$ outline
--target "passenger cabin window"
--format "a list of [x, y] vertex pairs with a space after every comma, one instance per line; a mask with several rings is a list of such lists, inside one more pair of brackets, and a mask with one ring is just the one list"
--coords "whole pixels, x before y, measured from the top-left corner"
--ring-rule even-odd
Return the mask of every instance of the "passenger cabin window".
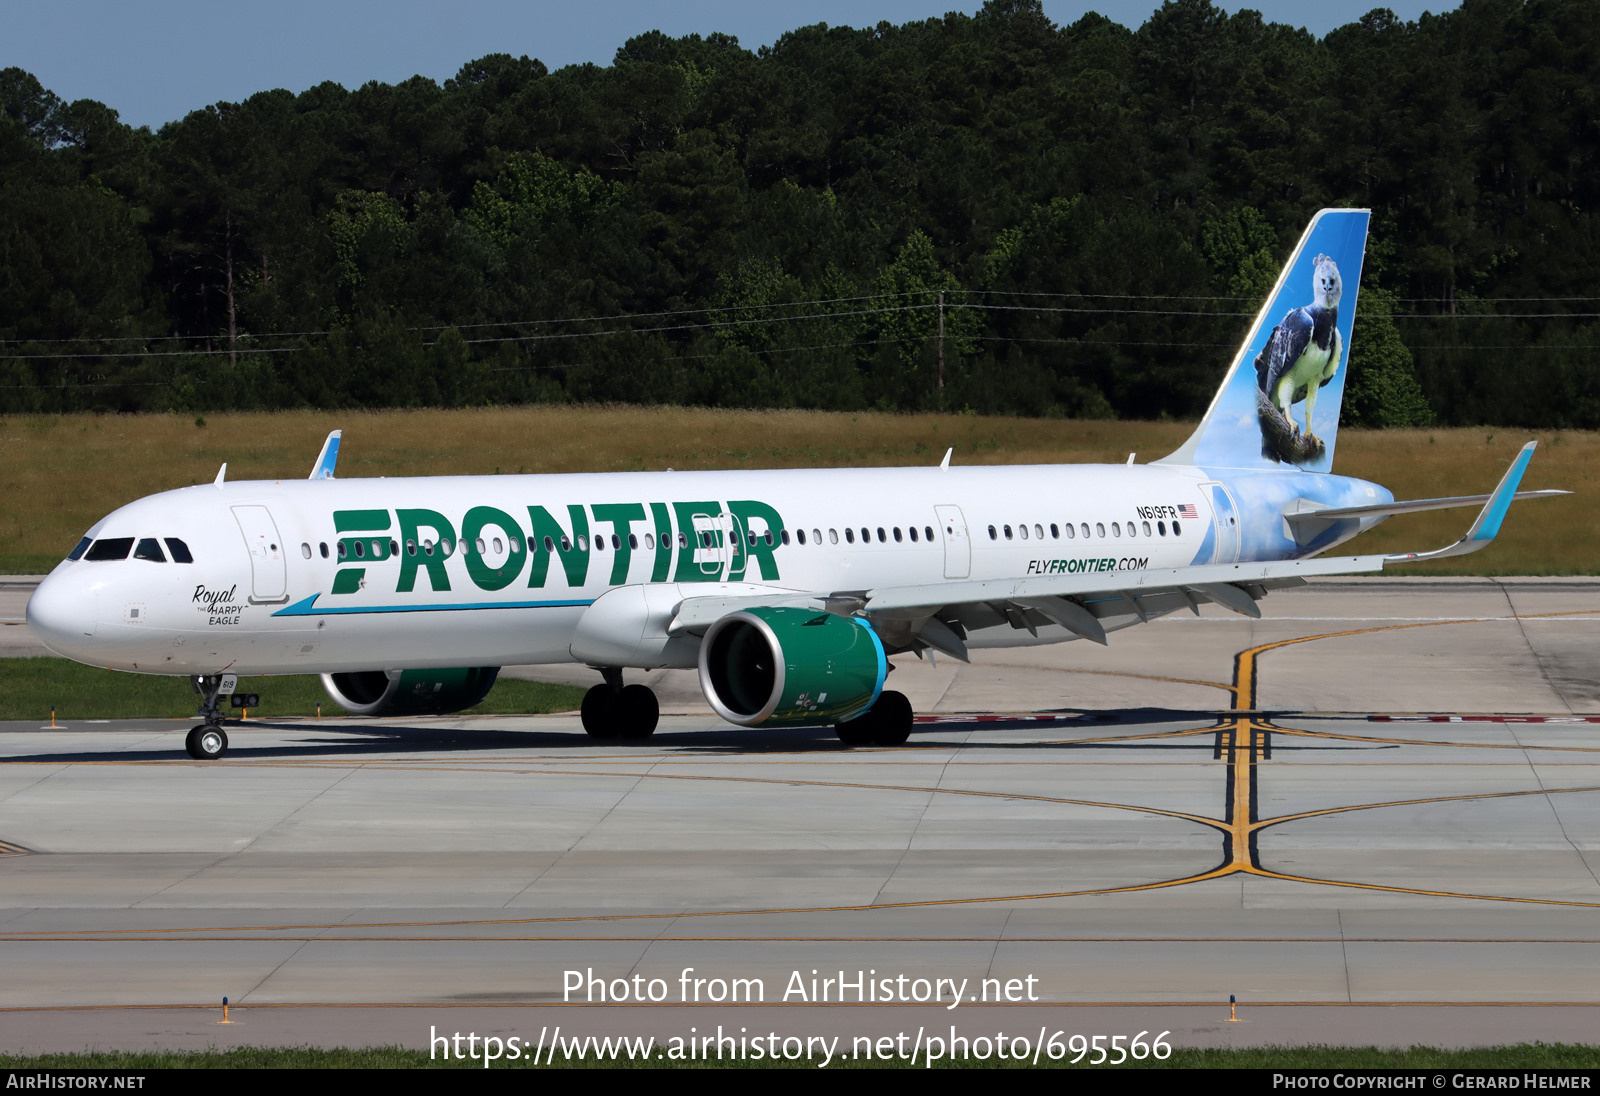
[[1064, 527], [1065, 534], [1068, 539], [1072, 539], [1075, 538], [1076, 534], [1075, 526], [1068, 522]]
[[92, 538], [84, 536], [66, 558], [73, 561], [79, 560], [92, 543]]
[[1175, 537], [1181, 535], [1180, 525], [1178, 521], [1172, 521], [1172, 532]]
[[[319, 542], [319, 548], [320, 554], [322, 558], [327, 559], [329, 556], [329, 550], [326, 542]], [[171, 547], [172, 543], [169, 538], [169, 548]]]
[[[302, 555], [304, 559], [312, 559], [312, 551], [308, 542], [302, 542]], [[414, 545], [408, 541], [408, 546], [410, 547], [413, 555], [415, 550]]]
[[855, 536], [853, 528], [846, 527], [845, 532], [845, 537], [847, 542], [853, 544], [855, 541]]
[[126, 559], [133, 548], [134, 537], [106, 538], [96, 541], [88, 550], [84, 558], [89, 561], [110, 561]]
[[156, 538], [144, 538], [139, 540], [133, 554], [135, 559], [161, 563], [168, 562], [165, 557]]
[[836, 545], [838, 542], [838, 538], [837, 531], [830, 528], [829, 533], [829, 543]]

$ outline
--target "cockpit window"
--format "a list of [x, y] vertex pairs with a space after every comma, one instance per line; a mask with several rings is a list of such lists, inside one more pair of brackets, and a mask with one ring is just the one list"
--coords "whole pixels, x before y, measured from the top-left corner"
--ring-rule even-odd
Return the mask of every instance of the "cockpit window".
[[76, 561], [82, 557], [92, 542], [92, 537], [84, 536], [67, 557], [68, 560]]
[[184, 564], [193, 563], [193, 557], [185, 542], [177, 538], [169, 537], [164, 540], [174, 562]]
[[154, 562], [163, 563], [167, 561], [156, 538], [144, 538], [139, 540], [136, 548], [133, 554], [135, 559], [145, 560]]
[[95, 542], [88, 550], [84, 558], [89, 561], [109, 561], [126, 559], [133, 547], [134, 538], [129, 537], [121, 538], [104, 538]]

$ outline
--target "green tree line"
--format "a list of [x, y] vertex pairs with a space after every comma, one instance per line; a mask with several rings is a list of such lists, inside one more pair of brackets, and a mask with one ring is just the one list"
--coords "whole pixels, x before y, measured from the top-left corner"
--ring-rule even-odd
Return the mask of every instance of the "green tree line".
[[1348, 382], [1350, 417], [1374, 425], [1434, 422], [1599, 428], [1597, 194], [1600, 184], [1600, 23], [1593, 0], [1479, 0], [1407, 23], [1380, 9], [1323, 37], [1199, 0], [1170, 0], [1134, 31], [1094, 14], [1057, 27], [1034, 0], [989, 0], [978, 14], [867, 28], [805, 26], [754, 52], [725, 35], [631, 38], [609, 64], [548, 69], [537, 60], [497, 53], [466, 64], [452, 80], [269, 91], [199, 110], [154, 132], [125, 126], [107, 104], [63, 101], [20, 68], [0, 70], [0, 411], [406, 406], [572, 401], [895, 409], [1154, 418], [1198, 416], [1291, 244], [1318, 207], [1359, 204], [1375, 211]]

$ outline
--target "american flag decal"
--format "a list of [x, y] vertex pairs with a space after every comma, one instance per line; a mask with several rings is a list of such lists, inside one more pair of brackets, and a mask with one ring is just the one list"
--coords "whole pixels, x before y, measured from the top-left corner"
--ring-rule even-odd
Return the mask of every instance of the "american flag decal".
[[1178, 507], [1179, 516], [1185, 519], [1198, 519], [1198, 514], [1196, 507], [1192, 504], [1183, 504]]

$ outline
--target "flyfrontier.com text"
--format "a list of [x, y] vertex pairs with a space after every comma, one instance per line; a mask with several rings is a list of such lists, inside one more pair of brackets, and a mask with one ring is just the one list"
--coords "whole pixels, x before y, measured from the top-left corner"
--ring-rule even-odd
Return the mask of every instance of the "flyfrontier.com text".
[[1038, 1000], [1035, 975], [1009, 979], [987, 978], [978, 981], [943, 977], [927, 978], [903, 974], [879, 975], [877, 971], [792, 972], [780, 996], [768, 997], [765, 979], [701, 975], [692, 967], [683, 969], [675, 981], [641, 975], [608, 979], [595, 974], [593, 968], [563, 971], [563, 1002], [606, 1003], [766, 1003], [769, 999], [789, 1003], [825, 1004], [830, 1003], [939, 1003], [952, 1010], [964, 1002], [1013, 1003]]
[[444, 1034], [430, 1027], [430, 1059], [481, 1061], [485, 1068], [500, 1062], [527, 1065], [551, 1065], [586, 1056], [615, 1061], [688, 1062], [733, 1061], [810, 1061], [823, 1069], [836, 1060], [920, 1062], [928, 1068], [945, 1061], [1069, 1062], [1090, 1065], [1122, 1065], [1169, 1058], [1173, 1050], [1164, 1031], [1152, 1039], [1146, 1030], [1133, 1035], [1069, 1035], [1043, 1027], [1031, 1034], [961, 1034], [953, 1024], [947, 1032], [926, 1029], [881, 1036], [806, 1036], [753, 1033], [743, 1026], [735, 1032], [720, 1025], [712, 1032], [691, 1027], [688, 1033], [657, 1039], [650, 1036], [562, 1036], [561, 1027], [541, 1029], [537, 1038]]

